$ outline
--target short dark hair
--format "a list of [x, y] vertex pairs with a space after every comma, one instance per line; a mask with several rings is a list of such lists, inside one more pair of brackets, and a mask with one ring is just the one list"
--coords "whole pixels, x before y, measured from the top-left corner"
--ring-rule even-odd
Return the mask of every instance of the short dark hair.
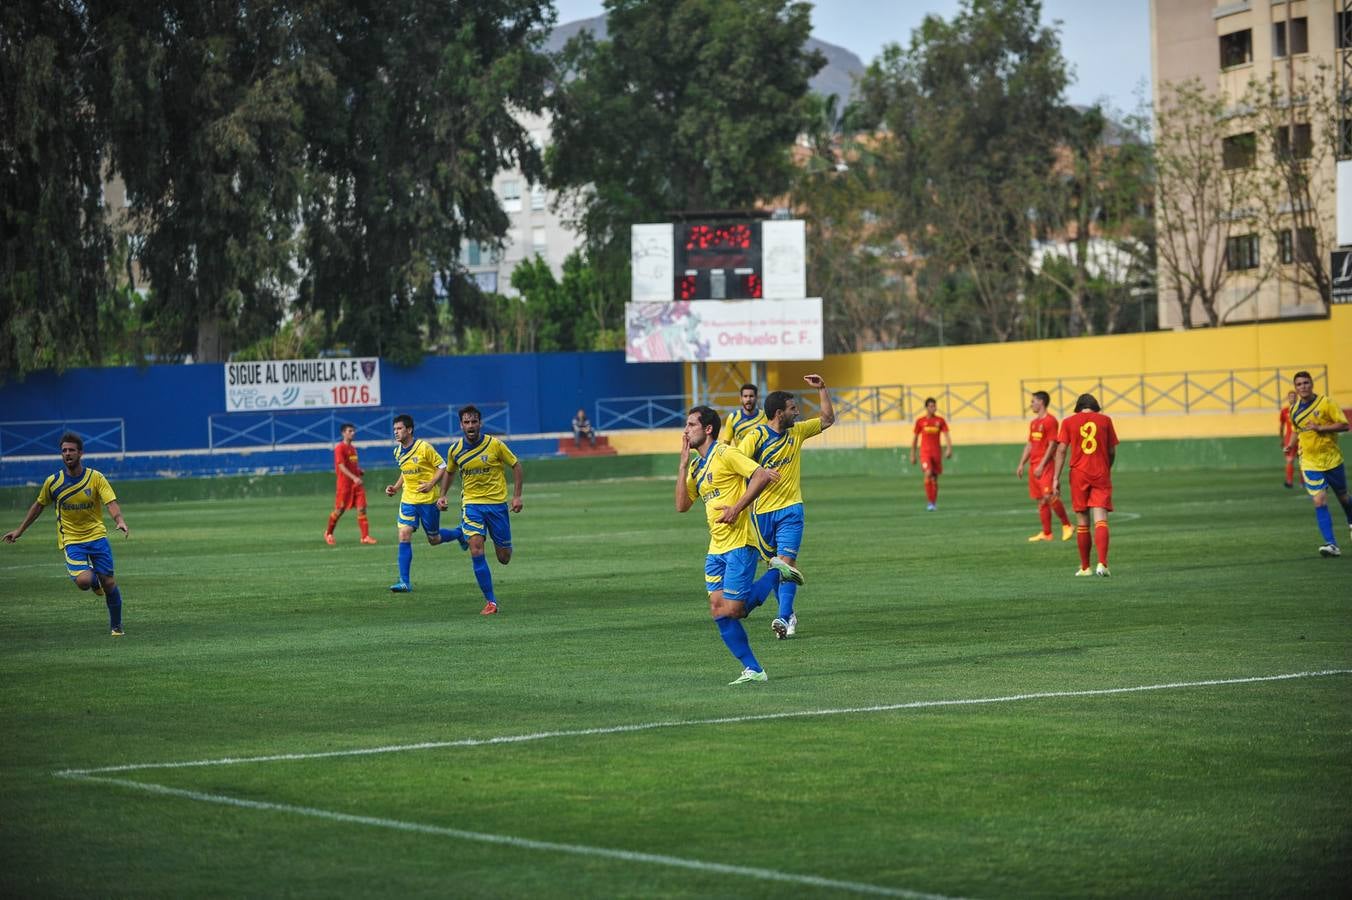
[[79, 435], [70, 431], [66, 431], [61, 437], [59, 446], [68, 443], [74, 443], [79, 451], [83, 453], [83, 440]]
[[933, 397], [927, 397], [925, 400], [923, 405], [927, 405], [933, 402], [937, 407], [937, 399]]
[[778, 413], [786, 408], [789, 401], [794, 398], [794, 394], [786, 391], [772, 391], [767, 395], [764, 406], [764, 410], [765, 414], [768, 419], [773, 419]]
[[1293, 376], [1293, 382], [1297, 379], [1303, 377], [1310, 380], [1313, 383], [1312, 375], [1307, 371], [1303, 370], [1296, 372]]
[[411, 433], [414, 429], [414, 421], [412, 416], [408, 414], [399, 414], [394, 417], [393, 422], [396, 423], [402, 423]]
[[740, 392], [749, 390], [758, 395], [759, 393], [757, 385], [749, 383], [744, 383], [739, 389], [739, 395]]
[[701, 426], [706, 427], [712, 426], [711, 439], [717, 441], [721, 427], [721, 420], [717, 411], [708, 406], [701, 405], [691, 408], [687, 416], [692, 415], [698, 415]]
[[348, 422], [344, 422], [339, 425], [339, 429], [340, 433], [350, 428], [356, 430], [355, 424]]
[[1050, 396], [1048, 392], [1041, 390], [1032, 392], [1032, 396], [1042, 402], [1045, 406], [1049, 406], [1050, 402]]
[[479, 409], [475, 406], [471, 404], [461, 407], [458, 411], [457, 418], [461, 420], [467, 415], [472, 414], [477, 417], [482, 421], [482, 415]]
[[1089, 393], [1083, 393], [1077, 397], [1074, 409], [1075, 413], [1087, 410], [1098, 412], [1102, 410], [1095, 396]]

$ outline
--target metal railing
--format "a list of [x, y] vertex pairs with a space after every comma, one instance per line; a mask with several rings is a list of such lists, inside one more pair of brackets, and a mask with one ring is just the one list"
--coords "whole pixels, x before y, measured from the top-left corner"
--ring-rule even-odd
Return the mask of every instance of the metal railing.
[[625, 429], [651, 429], [683, 426], [689, 406], [685, 394], [642, 397], [601, 398], [596, 401], [593, 422], [598, 431]]
[[99, 418], [95, 419], [62, 419], [0, 422], [0, 458], [33, 455], [49, 455], [58, 458], [60, 436], [68, 431], [78, 434], [84, 443], [84, 453], [112, 453], [126, 455], [126, 437], [125, 420], [121, 418]]
[[1255, 411], [1273, 411], [1285, 405], [1285, 396], [1291, 389], [1291, 376], [1299, 370], [1310, 371], [1317, 392], [1322, 393], [1327, 383], [1327, 365], [1290, 365], [1274, 367], [1168, 372], [1125, 375], [1081, 375], [1052, 380], [1021, 379], [1022, 400], [1036, 390], [1046, 390], [1051, 397], [1051, 409], [1070, 412], [1079, 394], [1092, 393], [1105, 411], [1121, 414], [1193, 413]]
[[[396, 414], [407, 413], [415, 419], [415, 433], [425, 436], [454, 436], [460, 433], [458, 410], [463, 404], [398, 407], [352, 408], [266, 413], [231, 413], [211, 415], [208, 419], [208, 446], [210, 450], [259, 449], [339, 441], [341, 424], [349, 422], [356, 426], [356, 440], [391, 440], [392, 419]], [[504, 402], [475, 404], [481, 412], [484, 434], [510, 435], [510, 405]]]

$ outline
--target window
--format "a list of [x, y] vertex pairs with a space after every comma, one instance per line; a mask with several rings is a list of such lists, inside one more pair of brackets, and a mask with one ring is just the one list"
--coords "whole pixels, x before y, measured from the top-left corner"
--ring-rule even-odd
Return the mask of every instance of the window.
[[1228, 137], [1222, 140], [1222, 147], [1223, 165], [1225, 169], [1250, 168], [1256, 163], [1256, 141], [1253, 131], [1241, 134]]
[[476, 241], [471, 240], [466, 242], [462, 253], [462, 259], [465, 265], [470, 266], [477, 266], [481, 265], [481, 249], [480, 244]]
[[[1308, 21], [1306, 17], [1299, 17], [1291, 19], [1291, 32], [1290, 49], [1293, 54], [1303, 54], [1308, 53]], [[1286, 56], [1288, 43], [1287, 38], [1285, 20], [1274, 23], [1273, 45], [1275, 58], [1282, 58]]]
[[1257, 268], [1259, 264], [1259, 238], [1257, 234], [1249, 234], [1228, 238], [1226, 245], [1226, 261], [1227, 269], [1231, 271], [1237, 271]]
[[520, 259], [523, 255], [523, 242], [521, 229], [517, 228], [508, 229], [506, 236], [506, 245], [505, 249], [507, 258], [512, 259]]
[[1275, 152], [1279, 158], [1309, 159], [1312, 155], [1313, 145], [1311, 127], [1310, 123], [1299, 123], [1293, 126], [1281, 126], [1276, 129]]
[[547, 248], [547, 235], [545, 227], [534, 227], [532, 230], [532, 251], [540, 254], [544, 254]]
[[1279, 233], [1278, 237], [1279, 245], [1279, 259], [1282, 264], [1290, 264], [1297, 261], [1296, 253], [1299, 253], [1299, 261], [1306, 263], [1314, 263], [1318, 260], [1315, 231], [1313, 227], [1303, 227], [1293, 230], [1285, 230]]
[[473, 278], [476, 285], [482, 292], [495, 293], [498, 287], [498, 273], [495, 271], [474, 273]]
[[1224, 69], [1251, 63], [1253, 58], [1252, 53], [1252, 33], [1250, 28], [1220, 36], [1220, 66]]
[[531, 191], [531, 209], [534, 211], [540, 211], [546, 209], [546, 189], [541, 185], [533, 185]]
[[514, 179], [501, 182], [500, 191], [504, 212], [521, 212], [522, 206], [521, 183]]

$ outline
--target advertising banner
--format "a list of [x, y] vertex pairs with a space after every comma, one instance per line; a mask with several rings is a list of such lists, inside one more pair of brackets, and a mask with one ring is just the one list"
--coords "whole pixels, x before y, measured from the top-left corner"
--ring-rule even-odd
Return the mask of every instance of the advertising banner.
[[241, 362], [225, 363], [224, 370], [227, 413], [346, 407], [380, 406], [380, 358], [354, 358]]
[[763, 361], [822, 360], [823, 354], [822, 300], [818, 298], [787, 300], [708, 301], [631, 303], [626, 306], [626, 362]]

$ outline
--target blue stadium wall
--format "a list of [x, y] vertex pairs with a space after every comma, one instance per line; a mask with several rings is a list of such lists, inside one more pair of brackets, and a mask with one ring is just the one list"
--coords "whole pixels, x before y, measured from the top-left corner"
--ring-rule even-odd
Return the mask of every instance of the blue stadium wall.
[[[228, 462], [225, 454], [194, 461], [208, 444], [209, 416], [226, 414], [223, 364], [73, 369], [62, 374], [40, 373], [0, 386], [0, 421], [124, 418], [127, 454], [167, 454], [178, 458], [173, 466], [154, 459], [99, 462], [99, 469], [129, 477], [271, 471], [301, 471], [313, 468], [313, 463], [292, 464], [296, 451], [280, 450], [254, 454], [238, 462]], [[403, 367], [381, 361], [382, 407], [508, 403], [511, 435], [528, 435], [568, 431], [573, 413], [580, 407], [593, 411], [597, 398], [680, 394], [684, 389], [680, 364], [626, 365], [622, 352], [590, 352], [428, 357], [417, 367]], [[0, 458], [0, 483], [24, 483], [33, 481], [32, 465]], [[526, 455], [539, 455], [555, 442], [539, 440], [524, 448]]]

